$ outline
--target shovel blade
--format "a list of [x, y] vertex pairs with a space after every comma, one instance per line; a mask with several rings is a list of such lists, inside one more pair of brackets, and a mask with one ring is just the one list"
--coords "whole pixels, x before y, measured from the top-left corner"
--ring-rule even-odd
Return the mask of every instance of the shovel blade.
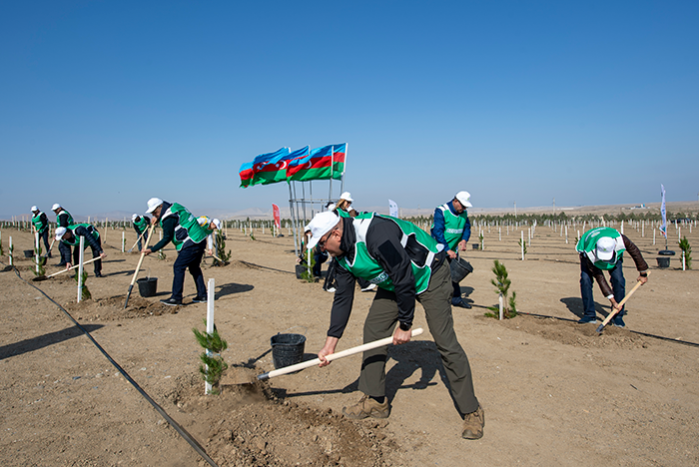
[[604, 328], [604, 324], [600, 324], [596, 330], [597, 333], [601, 333]]

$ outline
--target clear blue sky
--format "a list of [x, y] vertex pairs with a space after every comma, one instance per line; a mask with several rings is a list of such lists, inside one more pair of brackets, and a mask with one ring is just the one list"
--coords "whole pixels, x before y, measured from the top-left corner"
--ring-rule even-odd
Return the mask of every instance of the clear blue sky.
[[[475, 207], [546, 206], [555, 198], [557, 206], [657, 202], [662, 182], [670, 201], [697, 200], [699, 183], [699, 1], [562, 2], [482, 1], [428, 2], [388, 1], [354, 2], [6, 1], [0, 7], [0, 217], [27, 213], [34, 203], [47, 212], [58, 201], [76, 215], [144, 210], [148, 198], [155, 196], [184, 204], [197, 213], [289, 206], [286, 184], [239, 188], [238, 168], [259, 154], [287, 146], [293, 149], [346, 142], [349, 146], [345, 188], [353, 193], [356, 206], [386, 206], [389, 197], [405, 208], [430, 208], [449, 200], [457, 190], [469, 190]], [[313, 194], [327, 194], [327, 183], [316, 183]]]

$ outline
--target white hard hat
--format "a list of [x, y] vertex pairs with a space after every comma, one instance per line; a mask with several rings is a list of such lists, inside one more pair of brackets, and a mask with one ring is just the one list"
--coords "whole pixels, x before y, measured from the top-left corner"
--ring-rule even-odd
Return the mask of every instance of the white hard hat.
[[340, 216], [332, 211], [326, 211], [324, 212], [318, 213], [306, 227], [311, 233], [311, 238], [308, 242], [307, 249], [313, 249], [322, 237], [336, 226], [340, 220]]
[[56, 240], [60, 240], [66, 232], [68, 230], [64, 227], [58, 227], [55, 232], [55, 238]]
[[345, 201], [353, 202], [350, 192], [345, 192], [341, 194], [340, 199], [347, 200]]
[[52, 207], [52, 211], [57, 211], [55, 210], [59, 209], [63, 207], [58, 203], [55, 203]]
[[465, 207], [472, 207], [472, 205], [469, 200], [470, 197], [470, 193], [466, 191], [459, 191], [455, 196], [455, 197], [459, 202], [461, 204]]
[[34, 212], [39, 211], [37, 207], [38, 206], [32, 206], [31, 208], [31, 212]]
[[149, 199], [147, 203], [148, 208], [146, 212], [146, 213], [150, 214], [159, 206], [163, 204], [163, 200], [159, 198], [153, 198]]

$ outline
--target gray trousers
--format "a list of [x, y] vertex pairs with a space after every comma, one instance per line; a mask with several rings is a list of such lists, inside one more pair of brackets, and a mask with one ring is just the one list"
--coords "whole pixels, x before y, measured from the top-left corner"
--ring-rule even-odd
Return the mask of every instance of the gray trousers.
[[[428, 326], [439, 352], [450, 386], [451, 393], [461, 413], [468, 414], [478, 409], [479, 404], [474, 393], [470, 367], [467, 356], [458, 341], [453, 326], [453, 320], [451, 307], [452, 287], [450, 270], [447, 263], [443, 263], [432, 275], [428, 289], [416, 297], [425, 309]], [[398, 309], [395, 293], [379, 288], [370, 309], [364, 325], [364, 343], [392, 336], [398, 320]], [[385, 366], [387, 358], [387, 346], [364, 352], [359, 385], [359, 390], [365, 394], [376, 397], [385, 396]]]

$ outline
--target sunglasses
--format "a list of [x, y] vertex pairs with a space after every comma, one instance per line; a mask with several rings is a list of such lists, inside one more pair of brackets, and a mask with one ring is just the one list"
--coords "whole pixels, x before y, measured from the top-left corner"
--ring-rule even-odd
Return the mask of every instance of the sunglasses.
[[326, 242], [327, 241], [334, 230], [332, 230], [326, 234], [325, 239], [322, 239], [318, 241], [318, 245], [323, 249]]

